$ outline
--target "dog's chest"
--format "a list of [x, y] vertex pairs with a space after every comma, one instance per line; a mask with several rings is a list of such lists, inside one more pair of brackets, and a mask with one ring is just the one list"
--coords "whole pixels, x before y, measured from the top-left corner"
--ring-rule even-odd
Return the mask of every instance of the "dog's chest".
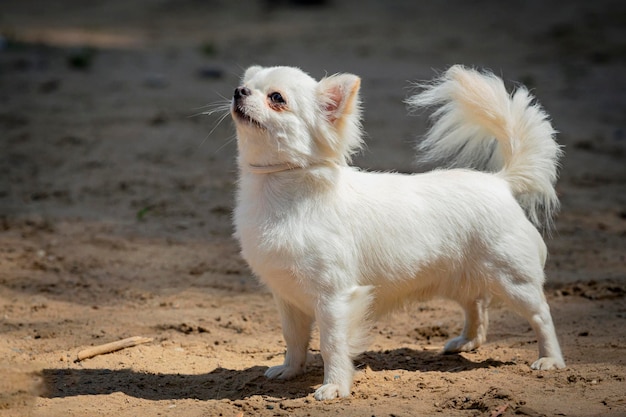
[[256, 272], [266, 272], [278, 270], [289, 270], [294, 268], [303, 254], [306, 237], [306, 228], [298, 221], [293, 219], [295, 213], [277, 213], [258, 204], [256, 207], [238, 207], [236, 215], [236, 222], [237, 234], [240, 241], [243, 256]]
[[292, 201], [278, 202], [261, 198], [250, 198], [241, 195], [235, 211], [236, 235], [240, 242], [242, 255], [256, 275], [277, 294], [306, 309], [312, 301], [310, 296], [316, 275], [311, 273], [319, 263], [317, 247], [321, 244], [321, 239], [316, 231], [316, 221], [308, 215], [302, 207]]

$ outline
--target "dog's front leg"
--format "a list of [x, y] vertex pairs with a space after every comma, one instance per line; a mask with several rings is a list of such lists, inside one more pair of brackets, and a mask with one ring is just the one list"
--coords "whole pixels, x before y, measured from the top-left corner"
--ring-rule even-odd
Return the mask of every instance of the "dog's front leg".
[[324, 400], [350, 396], [354, 370], [352, 359], [364, 351], [367, 347], [369, 339], [368, 335], [370, 327], [371, 306], [374, 300], [374, 286], [354, 286], [354, 287], [321, 296], [318, 300], [315, 311], [316, 317], [320, 331], [320, 344], [321, 352], [324, 363], [324, 381], [322, 386], [316, 390], [314, 395], [317, 400]]
[[281, 317], [283, 333], [287, 348], [283, 365], [270, 367], [265, 373], [266, 377], [274, 379], [290, 379], [304, 372], [306, 368], [306, 363], [307, 353], [313, 318], [291, 304], [275, 296], [275, 300]]
[[323, 385], [315, 391], [314, 397], [318, 400], [327, 400], [339, 397], [346, 397], [350, 395], [354, 371], [354, 367], [351, 359], [349, 338], [350, 334], [350, 310], [346, 298], [340, 295], [328, 297], [319, 301], [316, 311], [316, 316], [320, 332], [320, 345], [321, 353], [324, 363], [324, 378]]

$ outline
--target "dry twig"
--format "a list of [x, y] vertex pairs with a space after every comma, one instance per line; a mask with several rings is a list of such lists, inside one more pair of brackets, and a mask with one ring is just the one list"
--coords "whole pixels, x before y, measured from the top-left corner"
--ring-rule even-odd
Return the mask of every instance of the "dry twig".
[[135, 336], [113, 342], [95, 346], [79, 351], [75, 362], [79, 362], [85, 359], [90, 358], [95, 356], [112, 352], [145, 343], [151, 342], [154, 339], [140, 336]]

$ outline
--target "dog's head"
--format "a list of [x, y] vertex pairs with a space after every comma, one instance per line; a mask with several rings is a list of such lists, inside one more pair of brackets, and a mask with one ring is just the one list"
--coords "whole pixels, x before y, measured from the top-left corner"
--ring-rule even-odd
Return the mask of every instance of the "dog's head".
[[319, 163], [332, 162], [342, 165], [347, 164], [352, 154], [361, 147], [360, 107], [358, 93], [361, 79], [351, 74], [340, 74], [327, 77], [318, 82], [303, 71], [290, 67], [264, 67], [254, 66], [246, 70], [240, 86], [235, 89], [231, 110], [237, 131], [240, 163], [259, 166], [286, 164], [293, 167], [304, 167]]

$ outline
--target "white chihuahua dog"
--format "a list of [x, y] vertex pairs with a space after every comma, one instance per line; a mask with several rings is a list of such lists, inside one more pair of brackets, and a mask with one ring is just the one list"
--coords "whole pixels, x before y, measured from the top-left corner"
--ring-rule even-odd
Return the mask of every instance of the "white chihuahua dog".
[[554, 139], [554, 131], [545, 114], [523, 87], [510, 96], [497, 76], [455, 66], [406, 102], [413, 108], [439, 105], [433, 116], [435, 122], [421, 146], [424, 160], [452, 159], [458, 168], [411, 175], [392, 173], [365, 172], [349, 165], [351, 155], [362, 146], [359, 97], [360, 78], [350, 74], [332, 75], [318, 82], [296, 67], [249, 67], [232, 99], [231, 112], [237, 129], [240, 177], [234, 221], [243, 256], [257, 276], [271, 289], [279, 309], [287, 348], [284, 363], [267, 369], [268, 378], [289, 379], [304, 372], [313, 321], [319, 325], [321, 353], [324, 363], [324, 382], [314, 395], [318, 401], [350, 396], [354, 370], [352, 359], [367, 348], [367, 335], [370, 321], [409, 301], [441, 296], [458, 301], [465, 311], [465, 323], [461, 335], [446, 342], [445, 353], [471, 351], [486, 341], [489, 301], [497, 299], [528, 320], [538, 337], [539, 359], [530, 367], [543, 370], [565, 367], [543, 288], [546, 247], [537, 228], [544, 217], [548, 222], [559, 204], [554, 187], [561, 150]]

